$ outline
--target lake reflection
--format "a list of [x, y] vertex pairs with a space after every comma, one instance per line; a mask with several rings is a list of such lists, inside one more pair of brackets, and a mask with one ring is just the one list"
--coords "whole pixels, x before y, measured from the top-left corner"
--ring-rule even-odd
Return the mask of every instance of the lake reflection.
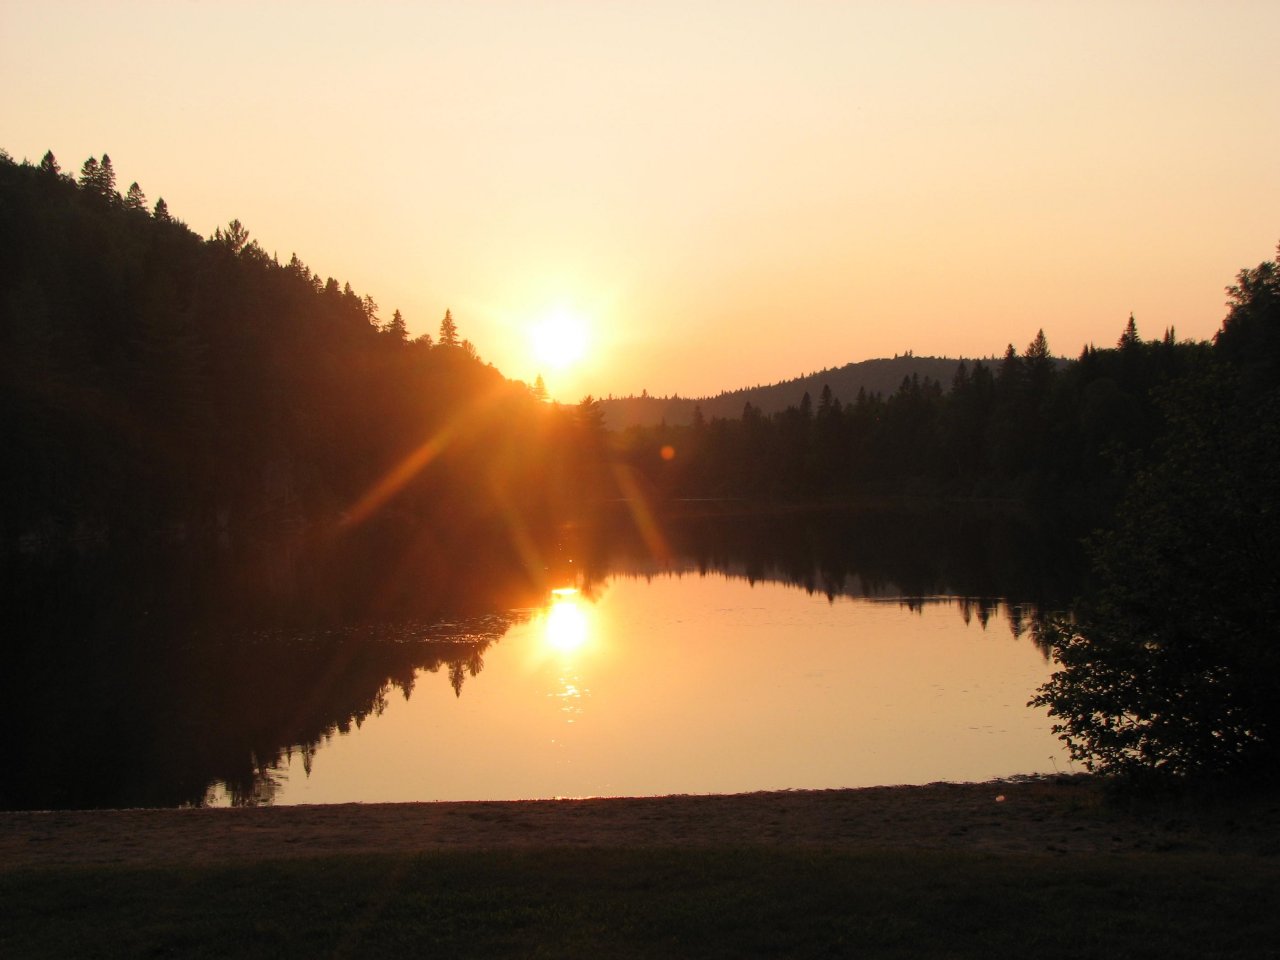
[[563, 527], [547, 540], [525, 541], [520, 563], [407, 552], [386, 536], [261, 545], [233, 562], [176, 553], [42, 569], [13, 567], [0, 583], [10, 617], [0, 692], [12, 720], [0, 726], [0, 754], [7, 758], [0, 809], [500, 798], [727, 791], [977, 779], [1067, 767], [1046, 718], [1023, 706], [1051, 669], [1036, 641], [1037, 609], [1062, 609], [1076, 591], [1070, 542], [1033, 524], [943, 505], [931, 510], [789, 511], [665, 518], [660, 526], [635, 524], [628, 508]]
[[1052, 667], [1022, 624], [1022, 610], [1003, 604], [971, 604], [956, 598], [836, 598], [767, 580], [689, 572], [641, 576], [613, 575], [584, 590], [562, 590], [484, 651], [483, 670], [460, 686], [423, 671], [357, 729], [333, 737], [311, 756], [286, 759], [272, 775], [274, 803], [491, 799], [747, 791], [969, 780], [1068, 768], [1068, 761], [1045, 716], [1024, 705]]

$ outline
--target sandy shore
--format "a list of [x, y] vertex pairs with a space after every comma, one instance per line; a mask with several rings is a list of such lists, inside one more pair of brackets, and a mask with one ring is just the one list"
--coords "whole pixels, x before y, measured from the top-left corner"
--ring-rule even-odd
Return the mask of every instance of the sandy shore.
[[0, 869], [75, 865], [209, 863], [376, 852], [410, 852], [498, 846], [666, 846], [754, 844], [821, 847], [835, 850], [921, 848], [1020, 853], [1205, 852], [1267, 857], [1280, 855], [1280, 799], [1255, 797], [1215, 806], [1172, 804], [1136, 812], [1103, 803], [1099, 785], [1085, 777], [843, 790], [770, 792], [739, 795], [498, 802], [338, 805], [225, 809], [23, 812], [0, 812]]

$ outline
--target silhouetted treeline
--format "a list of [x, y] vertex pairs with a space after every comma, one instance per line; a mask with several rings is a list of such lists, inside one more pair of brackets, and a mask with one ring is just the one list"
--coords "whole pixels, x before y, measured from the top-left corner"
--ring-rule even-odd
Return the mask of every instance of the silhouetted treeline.
[[949, 384], [963, 360], [959, 358], [917, 356], [909, 351], [891, 358], [876, 358], [854, 362], [776, 383], [736, 389], [708, 397], [652, 396], [645, 391], [639, 396], [609, 397], [601, 400], [608, 428], [621, 431], [633, 426], [652, 427], [664, 422], [670, 425], [690, 425], [697, 409], [707, 419], [737, 419], [747, 403], [767, 416], [782, 411], [807, 391], [816, 398], [827, 385], [837, 397], [855, 398], [860, 390], [887, 395], [894, 393], [904, 378], [928, 378]]
[[530, 565], [528, 545], [569, 505], [583, 499], [578, 412], [544, 403], [479, 359], [448, 312], [437, 336], [409, 339], [400, 311], [385, 319], [372, 299], [314, 272], [294, 256], [284, 263], [258, 245], [237, 220], [205, 240], [176, 219], [162, 199], [151, 208], [137, 183], [121, 195], [109, 156], [89, 159], [73, 179], [49, 153], [39, 165], [0, 158], [0, 430], [5, 440], [0, 537], [4, 553], [62, 557], [86, 551], [181, 543], [183, 550], [239, 554], [306, 529], [313, 544], [383, 530], [390, 547], [412, 560], [419, 583], [458, 565], [463, 554]]
[[[934, 600], [957, 601], [966, 620], [974, 614], [983, 624], [1002, 601], [1007, 606], [1015, 634], [1028, 627], [1035, 631], [1041, 611], [1062, 611], [1085, 588], [1086, 559], [1073, 526], [1018, 508], [999, 510], [918, 501], [847, 509], [827, 508], [745, 511], [731, 504], [712, 505], [682, 516], [668, 516], [655, 537], [644, 537], [626, 515], [577, 526], [565, 535], [577, 558], [578, 585], [587, 591], [615, 576], [651, 576], [718, 573], [755, 582], [778, 582], [835, 601], [839, 598], [893, 599], [914, 609]], [[631, 506], [620, 505], [617, 512], [625, 514]]]
[[1011, 345], [999, 363], [961, 363], [950, 385], [910, 376], [889, 396], [864, 391], [843, 400], [826, 387], [815, 398], [806, 392], [797, 404], [769, 417], [748, 403], [739, 419], [696, 418], [691, 426], [629, 430], [624, 442], [628, 458], [666, 495], [676, 497], [738, 497], [798, 501], [866, 495], [928, 494], [976, 498], [995, 497], [1041, 501], [1050, 497], [1111, 502], [1132, 471], [1132, 458], [1161, 433], [1164, 424], [1154, 397], [1162, 387], [1206, 363], [1211, 352], [1208, 344], [1176, 341], [1171, 330], [1158, 342], [1142, 342], [1131, 318], [1114, 349], [1086, 348], [1077, 361], [1065, 365], [1051, 356], [1042, 331], [1020, 354]]
[[1110, 529], [1092, 539], [1094, 587], [1077, 605], [1074, 617], [1059, 619], [1050, 637], [1060, 669], [1040, 690], [1035, 702], [1048, 708], [1074, 757], [1107, 772], [1174, 777], [1230, 776], [1276, 784], [1280, 779], [1280, 394], [1280, 250], [1276, 259], [1242, 271], [1228, 291], [1230, 310], [1214, 342], [1210, 361], [1173, 381], [1157, 398], [1165, 428], [1144, 455]]

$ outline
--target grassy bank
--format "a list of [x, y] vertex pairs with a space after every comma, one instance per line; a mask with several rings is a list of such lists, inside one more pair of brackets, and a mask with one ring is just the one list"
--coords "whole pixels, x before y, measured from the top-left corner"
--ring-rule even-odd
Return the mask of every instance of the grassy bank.
[[1280, 910], [1280, 864], [1273, 858], [1194, 854], [1043, 855], [945, 851], [806, 851], [754, 846], [741, 848], [523, 848], [334, 857], [201, 866], [24, 868], [0, 873], [0, 957], [217, 957], [432, 956], [915, 957], [1149, 958], [1276, 957]]

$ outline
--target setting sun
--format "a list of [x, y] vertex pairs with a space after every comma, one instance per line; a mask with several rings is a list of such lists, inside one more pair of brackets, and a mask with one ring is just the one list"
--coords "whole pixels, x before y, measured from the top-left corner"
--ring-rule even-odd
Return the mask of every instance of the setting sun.
[[549, 313], [531, 329], [530, 336], [534, 354], [538, 362], [552, 369], [563, 370], [579, 362], [586, 354], [588, 339], [588, 328], [583, 318], [570, 310], [560, 308]]

